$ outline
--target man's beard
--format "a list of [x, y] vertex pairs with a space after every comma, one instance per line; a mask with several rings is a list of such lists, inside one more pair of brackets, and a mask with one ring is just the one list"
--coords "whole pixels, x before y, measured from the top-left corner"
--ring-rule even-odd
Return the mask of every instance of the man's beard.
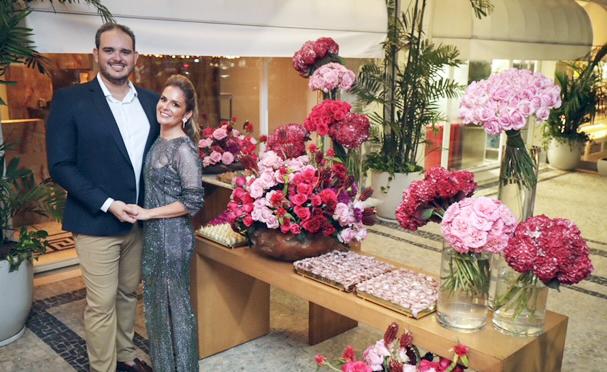
[[106, 80], [115, 85], [123, 85], [127, 83], [128, 79], [129, 76], [133, 69], [132, 67], [124, 77], [116, 78], [110, 75], [111, 74], [107, 71], [112, 67], [103, 66], [105, 67], [100, 67], [100, 72], [101, 74]]

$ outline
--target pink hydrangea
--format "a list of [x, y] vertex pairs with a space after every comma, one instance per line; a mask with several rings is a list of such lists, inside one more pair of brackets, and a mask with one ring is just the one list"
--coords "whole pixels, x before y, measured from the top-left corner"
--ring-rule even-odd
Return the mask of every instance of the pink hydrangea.
[[526, 124], [527, 118], [533, 115], [540, 121], [545, 121], [548, 117], [550, 109], [561, 107], [560, 87], [544, 75], [526, 70], [510, 69], [492, 76], [485, 80], [471, 83], [467, 89], [460, 106], [460, 116], [465, 124], [482, 124], [487, 132], [492, 135], [497, 135], [503, 131], [512, 130], [521, 130]]
[[445, 241], [459, 253], [499, 253], [505, 249], [516, 226], [516, 220], [511, 211], [500, 201], [485, 197], [467, 198], [450, 206], [444, 214], [441, 227]]

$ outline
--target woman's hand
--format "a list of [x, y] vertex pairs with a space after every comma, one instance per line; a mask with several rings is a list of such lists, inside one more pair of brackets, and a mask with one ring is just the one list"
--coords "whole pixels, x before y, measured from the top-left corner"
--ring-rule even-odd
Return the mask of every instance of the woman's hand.
[[137, 219], [137, 220], [142, 221], [148, 220], [152, 218], [151, 211], [148, 209], [143, 208], [138, 205], [134, 204], [128, 204], [128, 207], [134, 212], [131, 216]]

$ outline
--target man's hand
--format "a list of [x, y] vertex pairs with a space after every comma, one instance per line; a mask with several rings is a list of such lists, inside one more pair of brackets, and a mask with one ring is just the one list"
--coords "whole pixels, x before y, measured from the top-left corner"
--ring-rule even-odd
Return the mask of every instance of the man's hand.
[[120, 222], [124, 222], [133, 223], [137, 221], [137, 218], [135, 218], [137, 211], [130, 205], [126, 205], [124, 202], [115, 200], [113, 201], [108, 209], [108, 211], [112, 213]]

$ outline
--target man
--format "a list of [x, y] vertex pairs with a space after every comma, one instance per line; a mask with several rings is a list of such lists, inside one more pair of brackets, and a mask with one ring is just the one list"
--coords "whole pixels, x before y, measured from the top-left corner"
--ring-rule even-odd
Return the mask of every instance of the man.
[[144, 157], [159, 133], [155, 110], [159, 95], [134, 86], [128, 79], [138, 58], [135, 48], [135, 36], [129, 28], [118, 24], [104, 24], [96, 33], [93, 54], [100, 71], [92, 82], [56, 91], [47, 125], [47, 147], [50, 173], [54, 180], [67, 190], [68, 194], [63, 217], [63, 229], [73, 232], [83, 277], [87, 290], [84, 326], [91, 371], [151, 371], [150, 366], [136, 358], [133, 340], [137, 298], [136, 291], [140, 278], [140, 268], [143, 242], [142, 231], [127, 203], [142, 204], [143, 194], [141, 171]]

